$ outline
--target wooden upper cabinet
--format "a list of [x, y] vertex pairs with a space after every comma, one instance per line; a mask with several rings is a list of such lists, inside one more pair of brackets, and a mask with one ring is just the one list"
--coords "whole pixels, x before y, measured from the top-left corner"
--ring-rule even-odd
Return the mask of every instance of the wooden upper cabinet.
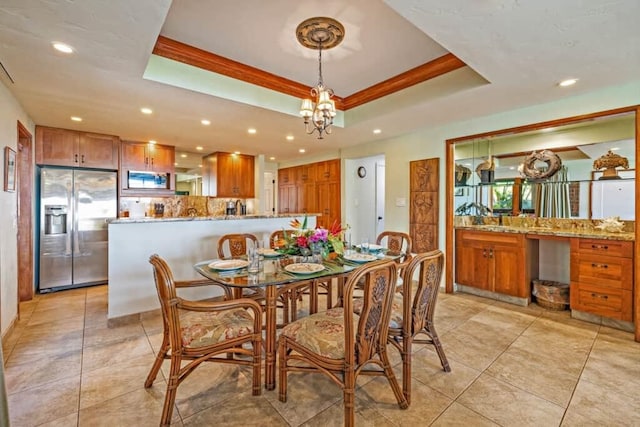
[[175, 147], [163, 145], [138, 142], [124, 141], [122, 144], [122, 161], [123, 169], [138, 171], [151, 171], [165, 173], [173, 173], [175, 169]]
[[215, 197], [247, 198], [251, 198], [255, 197], [255, 162], [253, 156], [218, 152], [206, 156], [203, 160], [203, 195]]
[[295, 184], [296, 178], [296, 172], [297, 172], [296, 168], [284, 168], [278, 170], [278, 184], [280, 185]]
[[120, 141], [117, 136], [99, 134], [47, 127], [36, 126], [36, 164], [93, 168], [115, 170], [120, 166], [118, 160]]
[[335, 160], [330, 160], [316, 163], [316, 182], [331, 182], [340, 181], [340, 159], [333, 159]]
[[296, 182], [301, 184], [314, 183], [317, 179], [316, 175], [317, 173], [317, 163], [313, 163], [299, 166], [292, 169], [295, 169]]

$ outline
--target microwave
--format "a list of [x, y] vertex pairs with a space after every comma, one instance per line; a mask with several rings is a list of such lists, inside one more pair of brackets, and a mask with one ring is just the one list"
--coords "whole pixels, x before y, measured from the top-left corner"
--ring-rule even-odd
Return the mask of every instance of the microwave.
[[128, 171], [127, 182], [129, 189], [170, 189], [170, 173], [160, 173], [144, 171]]

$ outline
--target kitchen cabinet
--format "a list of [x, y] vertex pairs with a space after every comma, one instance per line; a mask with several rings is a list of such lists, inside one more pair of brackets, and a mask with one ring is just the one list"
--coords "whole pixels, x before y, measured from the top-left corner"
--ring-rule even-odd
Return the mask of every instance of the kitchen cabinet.
[[316, 184], [317, 200], [317, 211], [322, 215], [317, 218], [317, 225], [328, 229], [336, 220], [339, 224], [341, 221], [341, 207], [340, 182], [320, 182]]
[[340, 159], [334, 159], [316, 163], [316, 182], [340, 182]]
[[570, 296], [570, 308], [593, 314], [625, 321], [633, 321], [633, 261], [634, 251], [632, 241], [624, 241], [578, 238], [572, 238], [570, 245], [570, 257], [571, 261], [570, 272], [571, 281]]
[[253, 156], [237, 154], [217, 152], [204, 157], [203, 160], [203, 195], [215, 197], [246, 198], [251, 198], [255, 197], [255, 161]]
[[92, 168], [112, 170], [117, 170], [119, 166], [119, 153], [120, 139], [116, 136], [40, 126], [36, 126], [36, 163], [40, 165], [47, 165]]
[[175, 147], [163, 145], [140, 142], [123, 141], [122, 146], [122, 167], [128, 170], [143, 171], [150, 171], [164, 173], [173, 173], [175, 169]]
[[523, 234], [490, 232], [463, 230], [458, 229], [456, 233], [456, 246], [455, 263], [456, 283], [484, 290], [517, 297], [529, 299], [531, 278], [537, 265], [537, 252], [533, 247], [538, 241], [527, 240]]
[[[159, 196], [167, 196], [175, 193], [175, 147], [164, 145], [133, 141], [122, 141], [121, 147], [120, 190], [120, 194], [124, 196], [136, 196], [140, 197]], [[169, 183], [168, 188], [129, 188], [129, 172], [154, 172], [160, 174], [167, 174]]]
[[282, 185], [278, 187], [279, 210], [280, 213], [298, 213], [298, 209], [297, 204], [298, 194], [296, 185]]

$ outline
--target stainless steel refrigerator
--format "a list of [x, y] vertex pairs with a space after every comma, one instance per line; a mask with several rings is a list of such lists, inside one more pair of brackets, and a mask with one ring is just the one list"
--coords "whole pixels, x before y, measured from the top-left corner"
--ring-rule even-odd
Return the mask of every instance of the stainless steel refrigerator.
[[107, 283], [108, 273], [108, 235], [107, 220], [117, 217], [117, 183], [116, 172], [42, 167], [40, 173], [39, 291], [45, 292], [61, 288]]

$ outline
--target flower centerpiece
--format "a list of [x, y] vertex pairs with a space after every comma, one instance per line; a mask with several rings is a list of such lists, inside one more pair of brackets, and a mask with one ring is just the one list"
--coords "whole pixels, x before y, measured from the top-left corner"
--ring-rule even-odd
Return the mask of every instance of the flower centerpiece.
[[302, 223], [297, 219], [291, 220], [290, 225], [292, 231], [284, 231], [282, 239], [276, 242], [277, 250], [282, 253], [290, 255], [297, 255], [308, 256], [314, 253], [320, 253], [324, 258], [331, 257], [330, 253], [342, 254], [344, 249], [343, 236], [344, 229], [337, 220], [327, 229], [320, 227], [311, 230], [307, 225], [307, 219], [306, 215]]

